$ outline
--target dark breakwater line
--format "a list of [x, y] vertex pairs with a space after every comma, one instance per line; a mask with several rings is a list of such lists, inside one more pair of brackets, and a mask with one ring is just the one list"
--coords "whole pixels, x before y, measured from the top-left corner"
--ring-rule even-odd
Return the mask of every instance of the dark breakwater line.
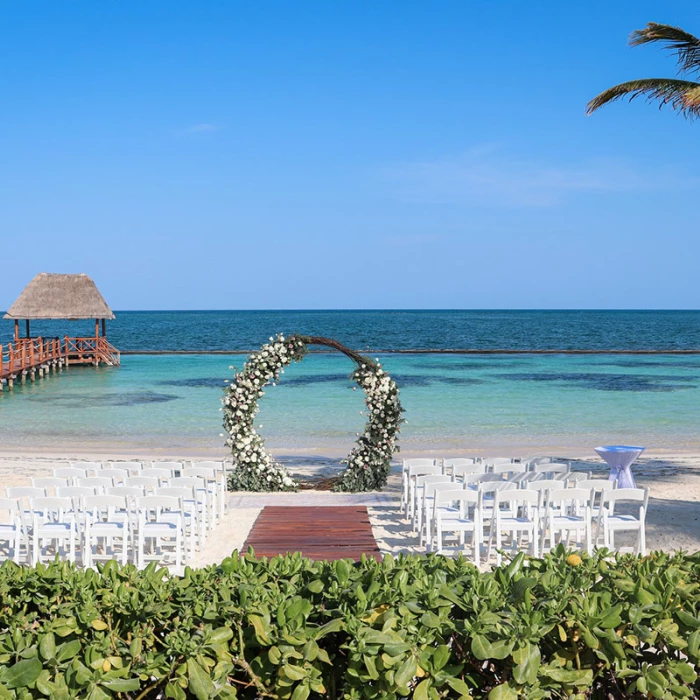
[[[451, 355], [700, 355], [700, 349], [682, 349], [666, 350], [644, 349], [392, 349], [374, 349], [358, 351], [367, 354], [444, 354]], [[121, 355], [247, 355], [257, 350], [121, 350]], [[329, 350], [309, 350], [315, 354], [335, 354]]]

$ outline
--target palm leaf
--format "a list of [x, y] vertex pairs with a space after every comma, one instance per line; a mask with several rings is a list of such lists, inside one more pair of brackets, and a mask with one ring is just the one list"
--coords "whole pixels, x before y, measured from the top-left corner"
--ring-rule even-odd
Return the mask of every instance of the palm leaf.
[[680, 70], [688, 72], [700, 72], [700, 39], [686, 32], [680, 28], [656, 23], [648, 23], [644, 29], [636, 30], [631, 34], [629, 42], [630, 46], [637, 46], [648, 43], [661, 42], [667, 44], [664, 48], [676, 52]]
[[604, 91], [590, 101], [587, 105], [586, 113], [591, 114], [604, 105], [622, 98], [628, 97], [630, 101], [640, 96], [645, 96], [648, 101], [658, 100], [660, 108], [668, 104], [675, 110], [690, 118], [700, 117], [700, 83], [683, 80], [659, 78], [651, 78], [630, 81], [615, 86]]

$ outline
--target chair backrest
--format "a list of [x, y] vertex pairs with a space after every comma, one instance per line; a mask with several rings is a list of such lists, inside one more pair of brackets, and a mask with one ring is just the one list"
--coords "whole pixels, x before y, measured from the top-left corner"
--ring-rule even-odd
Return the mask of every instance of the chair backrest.
[[408, 468], [408, 472], [409, 478], [423, 475], [432, 474], [442, 474], [442, 467], [434, 464], [425, 466], [417, 465], [413, 465]]
[[20, 486], [18, 487], [6, 487], [5, 491], [8, 498], [14, 499], [29, 498], [27, 499], [44, 497], [47, 495], [45, 488], [35, 487]]
[[217, 472], [215, 468], [199, 467], [188, 467], [181, 470], [181, 476], [186, 477], [201, 477], [209, 480], [216, 479]]
[[0, 518], [0, 523], [16, 525], [21, 515], [21, 509], [19, 501], [17, 499], [0, 497], [0, 513], [7, 514], [6, 518]]
[[151, 491], [160, 486], [158, 477], [131, 476], [126, 478], [124, 484], [126, 486], [137, 486]]
[[143, 463], [140, 461], [111, 461], [107, 464], [107, 468], [114, 469], [119, 469], [126, 470], [130, 474], [136, 474], [143, 469]]
[[119, 485], [108, 488], [106, 494], [112, 496], [120, 496], [129, 499], [133, 499], [144, 496], [145, 494], [144, 488], [139, 486], [129, 486]]
[[452, 483], [453, 481], [451, 476], [443, 474], [429, 474], [416, 477], [416, 487], [419, 489], [427, 484], [443, 482], [448, 482]]
[[219, 461], [211, 460], [201, 460], [197, 461], [192, 461], [191, 464], [192, 467], [201, 467], [210, 469], [214, 468], [217, 472], [221, 472], [225, 471], [225, 464], [223, 460]]
[[573, 503], [591, 505], [594, 498], [594, 491], [582, 488], [554, 488], [548, 491], [547, 502], [550, 507], [554, 504]]
[[491, 469], [497, 465], [508, 464], [512, 464], [513, 462], [512, 458], [506, 457], [497, 457], [493, 458], [484, 458], [483, 463], [487, 466], [487, 470]]
[[516, 483], [505, 481], [482, 481], [478, 483], [478, 491], [481, 493], [492, 493], [501, 490], [513, 490], [517, 488]]
[[495, 500], [494, 507], [502, 503], [507, 502], [513, 505], [526, 505], [539, 507], [541, 505], [542, 495], [540, 492], [532, 490], [514, 489], [497, 489], [494, 496]]
[[523, 463], [518, 463], [512, 462], [510, 463], [506, 463], [496, 464], [493, 466], [492, 473], [497, 474], [501, 474], [508, 473], [512, 474], [519, 473], [523, 473], [528, 472], [527, 465]]
[[55, 494], [55, 489], [57, 488], [64, 487], [69, 485], [69, 480], [64, 478], [50, 477], [40, 477], [36, 478], [32, 478], [32, 487], [45, 489], [47, 495]]
[[79, 461], [73, 462], [73, 461], [69, 463], [71, 467], [85, 470], [86, 472], [95, 471], [100, 471], [103, 467], [103, 463], [96, 461]]
[[194, 489], [191, 487], [176, 487], [169, 486], [165, 487], [160, 487], [156, 489], [154, 495], [159, 496], [173, 496], [184, 500], [193, 499], [194, 495]]
[[181, 499], [175, 496], [165, 495], [149, 495], [136, 498], [136, 505], [139, 515], [142, 519], [146, 519], [149, 512], [155, 512], [158, 517], [162, 511], [176, 511], [178, 512], [182, 510], [182, 504]]
[[190, 477], [174, 477], [169, 480], [169, 486], [176, 487], [203, 488], [205, 485], [205, 480], [199, 477], [192, 476]]
[[90, 487], [103, 490], [113, 486], [113, 481], [111, 478], [102, 476], [93, 477], [77, 478], [77, 485], [80, 487]]
[[543, 480], [537, 480], [524, 482], [521, 486], [521, 490], [527, 490], [535, 492], [546, 492], [556, 488], [560, 490], [564, 487], [560, 482], [556, 482], [552, 480], [541, 479]]
[[125, 496], [113, 495], [94, 495], [84, 497], [84, 506], [86, 511], [96, 512], [113, 511], [120, 511], [127, 510], [127, 499]]
[[482, 472], [480, 473], [467, 473], [462, 475], [457, 479], [456, 477], [455, 481], [461, 483], [466, 486], [472, 484], [477, 484], [484, 481], [491, 481], [494, 479], [493, 474], [489, 473]]
[[54, 477], [61, 478], [70, 478], [68, 479], [87, 477], [87, 470], [83, 468], [75, 467], [62, 467], [54, 468], [53, 473]]
[[604, 502], [618, 502], [622, 501], [631, 502], [642, 502], [645, 508], [648, 501], [649, 492], [648, 488], [618, 488], [604, 492], [603, 497]]
[[486, 473], [486, 465], [482, 463], [476, 463], [458, 465], [451, 466], [451, 472], [455, 477], [467, 474], [482, 474]]
[[546, 463], [539, 463], [534, 465], [533, 471], [536, 473], [568, 473], [571, 471], [570, 464], [559, 462], [548, 462]]
[[153, 461], [150, 466], [152, 468], [158, 468], [167, 469], [173, 472], [181, 472], [184, 467], [185, 469], [185, 463], [181, 461]]
[[101, 477], [107, 477], [113, 480], [122, 480], [128, 477], [130, 473], [127, 469], [119, 468], [114, 468], [110, 467], [108, 468], [104, 468], [96, 473], [96, 476]]
[[152, 467], [150, 468], [145, 468], [140, 472], [139, 477], [154, 477], [158, 479], [169, 479], [173, 477], [173, 471], [167, 468], [158, 468]]
[[56, 491], [58, 498], [71, 499], [78, 499], [96, 495], [96, 491], [95, 487], [83, 486], [69, 486], [58, 488]]
[[30, 508], [35, 513], [57, 512], [61, 513], [73, 510], [73, 504], [71, 498], [65, 497], [38, 497], [30, 499]]
[[434, 507], [436, 514], [439, 509], [456, 502], [467, 505], [471, 504], [476, 505], [480, 503], [481, 499], [481, 493], [474, 491], [454, 488], [456, 489], [449, 489], [439, 490], [435, 492], [434, 503]]
[[457, 458], [442, 458], [442, 465], [447, 468], [462, 467], [476, 464], [476, 458], [461, 457]]

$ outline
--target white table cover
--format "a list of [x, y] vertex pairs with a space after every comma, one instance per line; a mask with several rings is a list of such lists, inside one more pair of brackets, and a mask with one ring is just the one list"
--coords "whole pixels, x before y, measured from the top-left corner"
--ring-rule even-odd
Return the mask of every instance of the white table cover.
[[606, 446], [594, 448], [601, 458], [607, 462], [610, 467], [609, 481], [618, 480], [618, 488], [636, 488], [636, 484], [631, 469], [633, 463], [646, 448], [639, 446], [618, 445], [620, 446]]

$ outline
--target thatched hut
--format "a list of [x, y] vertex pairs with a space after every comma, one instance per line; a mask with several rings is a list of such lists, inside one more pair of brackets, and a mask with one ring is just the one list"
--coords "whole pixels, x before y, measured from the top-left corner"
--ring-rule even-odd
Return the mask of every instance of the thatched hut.
[[15, 320], [15, 341], [19, 340], [19, 321], [24, 319], [26, 323], [26, 337], [30, 338], [30, 320], [68, 320], [95, 319], [95, 337], [99, 337], [99, 323], [102, 322], [102, 336], [106, 337], [106, 320], [111, 320], [115, 318], [113, 313], [91, 278], [84, 274], [68, 274], [40, 273], [33, 278], [10, 308], [3, 318]]

